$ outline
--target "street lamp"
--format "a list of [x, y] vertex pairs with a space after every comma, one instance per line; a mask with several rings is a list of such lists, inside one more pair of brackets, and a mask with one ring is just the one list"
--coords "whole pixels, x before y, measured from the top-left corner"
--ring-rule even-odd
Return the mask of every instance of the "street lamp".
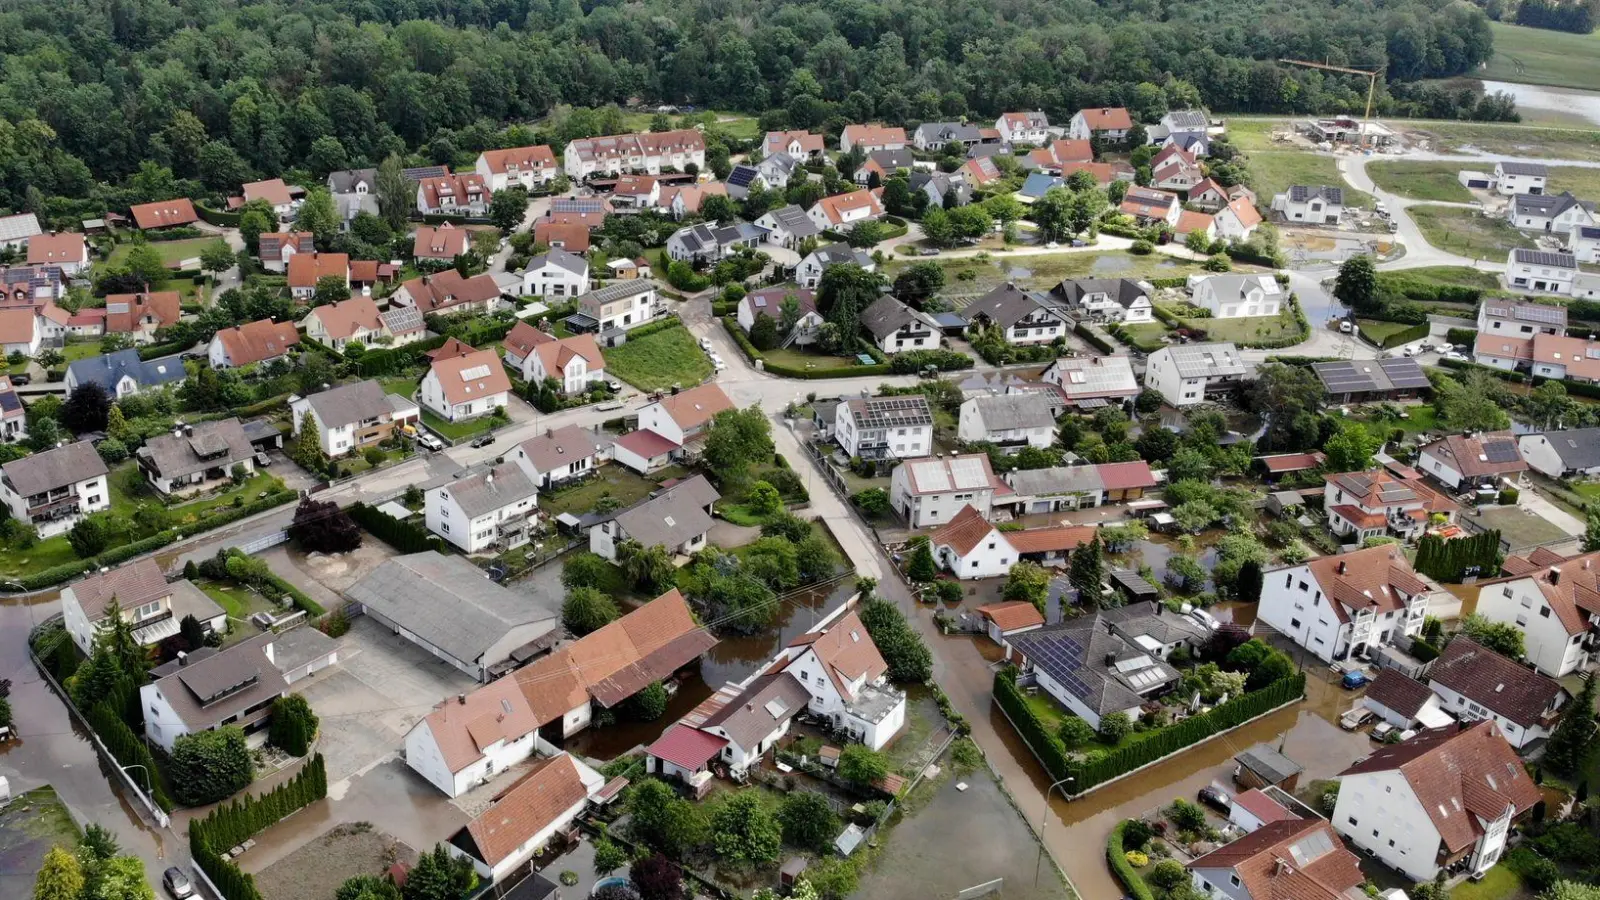
[[[1039, 836], [1039, 851], [1036, 859], [1035, 886], [1037, 888], [1044, 849], [1045, 831], [1048, 824], [1049, 800], [1051, 793], [1055, 791], [1058, 786], [1070, 782], [1075, 782], [1075, 777], [1069, 776], [1052, 783], [1047, 790], [1044, 796], [1044, 807], [1041, 818], [1041, 826]], [[1063, 793], [1064, 799], [1069, 799], [1065, 793]]]
[[146, 782], [146, 793], [153, 801], [153, 788], [151, 784], [151, 777], [149, 771], [144, 765], [138, 764], [131, 764], [119, 767], [125, 772], [129, 769], [138, 768], [144, 773]]

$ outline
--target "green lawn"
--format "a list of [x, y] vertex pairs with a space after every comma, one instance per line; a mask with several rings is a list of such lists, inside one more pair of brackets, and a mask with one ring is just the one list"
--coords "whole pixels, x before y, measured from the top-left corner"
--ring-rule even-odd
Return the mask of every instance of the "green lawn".
[[[172, 241], [154, 241], [149, 243], [160, 253], [163, 262], [171, 264], [180, 262], [185, 259], [197, 258], [205, 247], [214, 242], [216, 238], [207, 237]], [[114, 268], [125, 264], [126, 259], [134, 244], [130, 242], [118, 243], [104, 264]]]
[[408, 376], [383, 378], [378, 381], [385, 392], [399, 395], [409, 399], [419, 387], [422, 376], [417, 374]]
[[[1051, 253], [1010, 254], [999, 257], [978, 256], [948, 259], [918, 260], [914, 262], [933, 262], [944, 271], [946, 278], [943, 294], [951, 298], [975, 297], [1009, 281], [1029, 291], [1054, 289], [1063, 280], [1075, 278], [1172, 278], [1203, 272], [1199, 264], [1162, 254], [1136, 255], [1120, 251]], [[885, 264], [883, 270], [890, 281], [914, 261], [895, 259]], [[1259, 267], [1236, 265], [1235, 272], [1265, 272]]]
[[232, 582], [204, 581], [197, 586], [223, 609], [231, 626], [224, 643], [228, 646], [258, 634], [260, 630], [248, 621], [250, 616], [258, 612], [277, 614], [277, 606], [249, 588]]
[[1357, 325], [1361, 335], [1373, 344], [1381, 347], [1386, 339], [1393, 335], [1412, 327], [1410, 324], [1364, 319], [1357, 319]]
[[[1446, 152], [1471, 147], [1485, 152], [1556, 159], [1600, 160], [1600, 131], [1561, 127], [1459, 122], [1418, 123], [1417, 128], [1433, 134], [1438, 140], [1437, 151]], [[1538, 32], [1557, 36], [1558, 32]]]
[[1326, 185], [1343, 187], [1345, 206], [1370, 208], [1373, 203], [1371, 196], [1348, 187], [1339, 172], [1333, 157], [1297, 150], [1270, 150], [1250, 153], [1247, 160], [1250, 186], [1254, 189], [1262, 206], [1269, 206], [1275, 194], [1284, 192], [1291, 185]]
[[429, 429], [453, 441], [459, 441], [474, 437], [490, 429], [497, 420], [486, 414], [476, 418], [452, 422], [444, 420], [424, 407], [421, 411], [423, 424]]
[[642, 391], [666, 390], [676, 384], [686, 388], [698, 385], [714, 372], [709, 358], [699, 347], [687, 329], [682, 327], [672, 327], [638, 338], [631, 338], [621, 346], [603, 351], [608, 374], [632, 385]]
[[[578, 516], [590, 512], [603, 497], [612, 497], [620, 503], [620, 508], [625, 508], [645, 498], [660, 485], [657, 481], [646, 478], [619, 464], [614, 463], [600, 468], [596, 476], [575, 487], [542, 493], [540, 497], [540, 509], [553, 517], [567, 512]], [[657, 473], [657, 478], [661, 478], [663, 473]]]
[[1600, 37], [1595, 34], [1579, 34], [1490, 22], [1494, 51], [1485, 68], [1474, 75], [1485, 79], [1593, 90], [1600, 89]]
[[1472, 166], [1462, 162], [1432, 162], [1383, 160], [1370, 163], [1366, 168], [1378, 188], [1412, 199], [1449, 202], [1472, 202], [1473, 196], [1457, 179], [1458, 171]]
[[1072, 715], [1042, 689], [1030, 695], [1025, 694], [1025, 701], [1042, 723], [1053, 733], [1057, 731], [1061, 723]]
[[1450, 252], [1483, 260], [1504, 261], [1511, 249], [1519, 247], [1532, 247], [1531, 243], [1502, 218], [1485, 216], [1473, 209], [1454, 207], [1421, 205], [1409, 208], [1408, 212], [1431, 245]]
[[[712, 110], [717, 119], [717, 126], [732, 137], [747, 141], [755, 140], [763, 134], [757, 119], [746, 114]], [[626, 131], [648, 132], [655, 113], [642, 111], [638, 112], [624, 111], [623, 116]], [[677, 125], [683, 115], [669, 114], [668, 118], [673, 125]], [[707, 110], [697, 110], [693, 115], [697, 118]]]
[[1558, 166], [1550, 169], [1547, 192], [1557, 194], [1568, 190], [1581, 199], [1592, 199], [1600, 195], [1600, 170], [1580, 167], [1570, 167]]
[[847, 368], [859, 365], [858, 359], [851, 357], [833, 356], [792, 348], [763, 351], [762, 355], [767, 363], [801, 369], [811, 368], [816, 369], [830, 369]]
[[1497, 290], [1500, 286], [1499, 278], [1495, 273], [1464, 266], [1431, 266], [1385, 272], [1380, 272], [1378, 276], [1380, 287], [1388, 280], [1399, 282], [1418, 282], [1439, 285], [1470, 287], [1486, 290]]
[[1301, 333], [1299, 325], [1291, 311], [1285, 309], [1277, 316], [1222, 318], [1198, 318], [1181, 320], [1186, 327], [1203, 330], [1211, 341], [1242, 342], [1271, 340]]
[[1481, 881], [1464, 880], [1450, 891], [1451, 900], [1518, 900], [1532, 896], [1524, 889], [1519, 877], [1503, 863], [1492, 867]]
[[1167, 343], [1163, 338], [1167, 335], [1167, 327], [1162, 322], [1152, 322], [1130, 325], [1123, 325], [1121, 331], [1126, 334], [1135, 348], [1148, 353], [1159, 349]]
[[1370, 434], [1380, 441], [1387, 441], [1394, 429], [1398, 428], [1411, 435], [1435, 431], [1439, 428], [1437, 420], [1437, 412], [1430, 404], [1404, 406], [1408, 418], [1403, 419], [1380, 415], [1374, 415], [1360, 419]]

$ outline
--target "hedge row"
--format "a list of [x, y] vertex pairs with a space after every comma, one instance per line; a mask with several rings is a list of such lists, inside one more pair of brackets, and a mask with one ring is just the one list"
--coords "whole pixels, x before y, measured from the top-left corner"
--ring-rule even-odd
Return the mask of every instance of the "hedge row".
[[[322, 616], [325, 611], [323, 607], [298, 588], [283, 579], [268, 569], [260, 579], [277, 590], [281, 596], [288, 596], [296, 607], [305, 612], [308, 618], [316, 618]], [[236, 548], [229, 548], [229, 555], [245, 556], [246, 554]]]
[[641, 338], [673, 328], [684, 326], [682, 320], [675, 316], [636, 327], [627, 332], [628, 341]]
[[371, 377], [391, 374], [420, 364], [426, 353], [443, 345], [448, 338], [442, 335], [394, 348], [370, 348], [356, 362], [356, 369], [362, 377]]
[[976, 363], [971, 357], [953, 350], [940, 348], [936, 349], [910, 350], [896, 354], [888, 363], [893, 373], [900, 374], [917, 374], [927, 367], [932, 366], [942, 372], [963, 370], [973, 368]]
[[1171, 277], [1147, 279], [1147, 281], [1152, 287], [1157, 289], [1168, 288], [1182, 288], [1187, 286], [1188, 280], [1187, 276], [1175, 276]]
[[263, 900], [251, 874], [245, 873], [232, 861], [221, 854], [285, 817], [326, 796], [327, 781], [324, 761], [320, 752], [293, 778], [259, 798], [248, 796], [225, 807], [219, 807], [204, 819], [191, 820], [189, 830], [190, 855], [226, 900]]
[[432, 550], [443, 553], [448, 551], [444, 541], [424, 529], [396, 518], [364, 503], [358, 502], [345, 509], [351, 518], [371, 534], [403, 553], [414, 553]]
[[196, 202], [194, 205], [196, 212], [200, 219], [212, 225], [220, 227], [238, 227], [243, 214], [213, 209], [208, 207], [201, 203]]
[[142, 361], [146, 361], [185, 352], [193, 346], [193, 342], [171, 342], [173, 343], [145, 345], [138, 348], [138, 355]]
[[151, 792], [151, 799], [165, 811], [170, 812], [175, 806], [156, 776], [158, 771], [156, 764], [149, 750], [140, 736], [135, 734], [108, 702], [99, 702], [88, 712], [87, 717], [90, 726], [122, 767], [143, 767]]
[[889, 363], [809, 370], [782, 365], [768, 363], [761, 352], [755, 348], [733, 316], [725, 316], [721, 320], [726, 330], [752, 364], [760, 362], [764, 371], [780, 376], [808, 380], [816, 380], [833, 378], [886, 375], [892, 373], [894, 367]]
[[1449, 343], [1454, 344], [1463, 344], [1469, 346], [1474, 346], [1477, 338], [1477, 332], [1475, 329], [1461, 328], [1448, 328], [1446, 334], [1446, 338]]
[[[1310, 326], [1296, 295], [1290, 295], [1289, 306], [1299, 328], [1299, 333], [1276, 338], [1239, 341], [1237, 347], [1257, 349], [1278, 349], [1298, 345], [1310, 336]], [[1424, 337], [1427, 331], [1424, 324]]]
[[[1521, 372], [1509, 371], [1462, 360], [1440, 359], [1438, 364], [1443, 368], [1463, 372], [1476, 370], [1485, 372], [1496, 378], [1516, 384], [1524, 384], [1530, 380], [1530, 376]], [[1594, 399], [1600, 399], [1600, 384], [1596, 384], [1531, 376], [1532, 386], [1538, 386], [1553, 380], [1562, 384], [1568, 394]]]
[[1406, 344], [1414, 340], [1427, 337], [1430, 332], [1430, 323], [1422, 322], [1389, 335], [1381, 340], [1377, 340], [1366, 334], [1364, 328], [1362, 337], [1382, 349], [1388, 349]]
[[1170, 327], [1176, 328], [1184, 326], [1178, 316], [1166, 307], [1159, 305], [1152, 305], [1152, 311], [1156, 318]]
[[1138, 874], [1127, 860], [1124, 842], [1124, 830], [1131, 820], [1124, 820], [1113, 827], [1107, 843], [1107, 860], [1112, 870], [1133, 900], [1155, 900], [1154, 895], [1149, 886]]
[[1117, 350], [1114, 345], [1094, 331], [1087, 323], [1079, 322], [1074, 328], [1074, 333], [1099, 350], [1103, 353], [1112, 354]]
[[1482, 289], [1458, 285], [1443, 284], [1411, 276], [1402, 271], [1392, 272], [1378, 272], [1377, 285], [1379, 289], [1397, 293], [1412, 301], [1475, 304], [1479, 302], [1483, 294]]

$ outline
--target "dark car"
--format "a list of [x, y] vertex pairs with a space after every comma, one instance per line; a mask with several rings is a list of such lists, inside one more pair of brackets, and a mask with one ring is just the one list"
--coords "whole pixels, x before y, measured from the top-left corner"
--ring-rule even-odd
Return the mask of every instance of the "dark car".
[[1225, 791], [1214, 785], [1201, 788], [1198, 793], [1198, 798], [1201, 803], [1225, 813], [1231, 810], [1232, 803]]
[[177, 867], [170, 867], [165, 870], [162, 880], [163, 887], [175, 900], [181, 900], [194, 896], [194, 888], [188, 877]]
[[10, 376], [10, 380], [14, 386], [28, 385], [31, 381], [31, 375], [27, 373], [18, 373]]
[[473, 448], [480, 448], [488, 446], [495, 442], [495, 437], [491, 434], [486, 434], [474, 440], [470, 446]]

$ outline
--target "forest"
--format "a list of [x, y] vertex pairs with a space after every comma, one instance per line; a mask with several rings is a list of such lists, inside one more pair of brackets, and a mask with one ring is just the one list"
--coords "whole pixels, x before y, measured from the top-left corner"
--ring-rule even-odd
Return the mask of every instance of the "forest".
[[119, 184], [149, 159], [216, 191], [299, 168], [314, 173], [375, 162], [394, 152], [446, 163], [508, 141], [539, 138], [559, 146], [601, 119], [569, 116], [563, 129], [528, 128], [562, 105], [692, 104], [762, 114], [763, 125], [820, 128], [873, 119], [904, 123], [1040, 108], [1062, 123], [1082, 106], [1125, 105], [1142, 115], [1198, 104], [1219, 112], [1359, 112], [1366, 102], [1366, 80], [1279, 65], [1280, 56], [1385, 70], [1384, 114], [1492, 118], [1514, 116], [1509, 103], [1413, 83], [1467, 73], [1491, 54], [1491, 35], [1482, 10], [1446, 0], [1103, 0], [640, 0], [352, 0], [348, 2], [239, 2], [235, 0], [10, 0], [0, 12], [0, 205], [33, 208], [45, 197], [87, 198], [97, 181]]

